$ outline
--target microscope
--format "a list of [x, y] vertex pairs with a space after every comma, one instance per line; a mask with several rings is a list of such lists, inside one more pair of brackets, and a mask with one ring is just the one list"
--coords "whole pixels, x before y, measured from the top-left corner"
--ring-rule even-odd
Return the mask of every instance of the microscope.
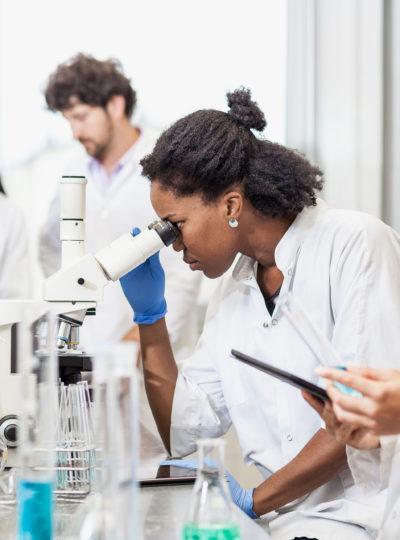
[[17, 364], [18, 346], [18, 324], [22, 321], [32, 327], [35, 340], [40, 343], [41, 321], [46, 314], [50, 312], [58, 318], [57, 340], [52, 346], [56, 347], [59, 361], [59, 375], [64, 384], [76, 383], [80, 378], [82, 372], [91, 370], [91, 358], [80, 348], [79, 331], [87, 315], [95, 315], [97, 303], [102, 301], [104, 287], [111, 281], [115, 281], [139, 265], [163, 247], [171, 244], [178, 238], [179, 230], [174, 225], [165, 220], [156, 221], [134, 238], [129, 232], [121, 236], [95, 254], [85, 254], [85, 221], [86, 189], [87, 179], [83, 176], [62, 176], [60, 186], [61, 216], [60, 214], [61, 269], [44, 281], [43, 300], [0, 300], [0, 435], [8, 446], [8, 466], [14, 466], [16, 462], [16, 455], [18, 419], [20, 408], [20, 377]]

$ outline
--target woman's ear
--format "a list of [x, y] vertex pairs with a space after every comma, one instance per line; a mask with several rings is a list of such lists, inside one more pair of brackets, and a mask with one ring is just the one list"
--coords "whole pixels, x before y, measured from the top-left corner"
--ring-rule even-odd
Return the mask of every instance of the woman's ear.
[[232, 191], [226, 194], [225, 194], [223, 198], [226, 215], [226, 220], [233, 219], [239, 220], [243, 207], [243, 194], [239, 191]]

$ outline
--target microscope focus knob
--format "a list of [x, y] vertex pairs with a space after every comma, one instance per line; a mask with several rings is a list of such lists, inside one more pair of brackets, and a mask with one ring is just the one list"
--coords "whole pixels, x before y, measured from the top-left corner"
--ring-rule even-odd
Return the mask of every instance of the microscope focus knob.
[[85, 282], [84, 278], [80, 277], [77, 281], [79, 285], [83, 285]]
[[8, 442], [12, 443], [16, 443], [17, 441], [17, 428], [16, 424], [12, 424], [14, 425], [8, 425], [4, 430], [4, 437]]
[[4, 417], [0, 421], [0, 436], [4, 441], [8, 447], [13, 448], [17, 446], [17, 440], [19, 424], [19, 421], [16, 415], [9, 415]]

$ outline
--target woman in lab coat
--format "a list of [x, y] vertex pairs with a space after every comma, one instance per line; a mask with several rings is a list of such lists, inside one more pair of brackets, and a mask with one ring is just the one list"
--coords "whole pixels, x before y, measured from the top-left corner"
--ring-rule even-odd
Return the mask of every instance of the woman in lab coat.
[[318, 373], [329, 381], [340, 383], [361, 392], [363, 396], [349, 396], [340, 391], [332, 384], [328, 384], [327, 390], [333, 403], [324, 407], [307, 394], [306, 398], [326, 422], [327, 430], [333, 434], [337, 440], [348, 445], [349, 462], [355, 479], [361, 485], [373, 487], [378, 491], [388, 487], [387, 501], [382, 523], [379, 540], [398, 540], [400, 536], [400, 436], [400, 371], [391, 369], [383, 369], [363, 368], [350, 366], [346, 372], [334, 369], [320, 368]]
[[[321, 540], [371, 538], [380, 526], [384, 500], [362, 492], [353, 481], [346, 464], [345, 445], [338, 443], [323, 429], [319, 418], [295, 389], [239, 363], [229, 355], [233, 348], [287, 369], [315, 382], [317, 361], [282, 314], [280, 303], [288, 291], [294, 294], [312, 320], [333, 343], [344, 362], [359, 362], [379, 357], [394, 361], [400, 349], [400, 276], [390, 270], [400, 266], [400, 245], [394, 232], [380, 221], [362, 213], [331, 210], [315, 196], [322, 187], [321, 171], [297, 153], [282, 146], [256, 138], [252, 130], [264, 130], [264, 116], [245, 89], [228, 94], [229, 111], [201, 110], [182, 118], [161, 135], [152, 153], [142, 161], [144, 174], [151, 180], [151, 200], [158, 215], [176, 224], [181, 233], [174, 246], [192, 270], [200, 270], [209, 278], [224, 276], [209, 306], [205, 326], [194, 355], [179, 374], [170, 347], [165, 322], [164, 273], [156, 255], [121, 280], [123, 290], [135, 313], [140, 332], [143, 367], [149, 401], [164, 443], [172, 456], [183, 456], [195, 451], [198, 437], [221, 437], [234, 424], [246, 462], [256, 464], [264, 480], [257, 488], [245, 490], [230, 476], [230, 489], [236, 503], [250, 516], [267, 515], [272, 538], [312, 537]], [[390, 327], [381, 327], [383, 312], [392, 319]]]
[[0, 177], [0, 299], [29, 298], [29, 279], [28, 248], [24, 221], [21, 212], [7, 199]]

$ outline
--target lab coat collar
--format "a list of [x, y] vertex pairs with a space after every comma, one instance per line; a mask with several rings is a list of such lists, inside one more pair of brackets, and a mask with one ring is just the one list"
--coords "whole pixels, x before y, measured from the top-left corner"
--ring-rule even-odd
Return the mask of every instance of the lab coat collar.
[[[298, 254], [301, 248], [301, 245], [309, 231], [314, 227], [316, 221], [321, 214], [327, 211], [328, 207], [326, 203], [321, 199], [317, 199], [317, 205], [305, 208], [297, 215], [295, 219], [279, 242], [275, 250], [275, 259], [277, 267], [286, 275], [287, 270], [294, 266]], [[245, 281], [252, 282], [256, 278], [257, 266], [257, 262], [248, 256], [242, 255], [238, 260], [232, 272], [232, 277], [237, 281]]]
[[[149, 143], [150, 141], [154, 142], [154, 137], [150, 137], [147, 129], [138, 126], [139, 132], [140, 130], [139, 136], [129, 149], [124, 153], [115, 166], [111, 174], [116, 173], [126, 166], [134, 163], [138, 166], [140, 161], [146, 154], [149, 150]], [[87, 168], [91, 171], [97, 167], [103, 167], [102, 163], [95, 158], [87, 155]]]
[[304, 240], [314, 226], [320, 215], [328, 210], [328, 205], [321, 199], [317, 199], [317, 205], [304, 208], [297, 216], [276, 247], [275, 252], [275, 261], [278, 268], [284, 273], [293, 266], [294, 262]]
[[[151, 130], [140, 126], [140, 135], [136, 142], [133, 144], [121, 158], [115, 168], [114, 171], [118, 172], [118, 176], [111, 182], [109, 187], [105, 192], [101, 192], [103, 196], [110, 197], [124, 184], [126, 180], [136, 173], [141, 166], [140, 164], [140, 160], [152, 151], [156, 139], [155, 134]], [[91, 157], [87, 156], [87, 168], [89, 175], [94, 166], [101, 166], [98, 161]], [[96, 188], [99, 190], [99, 186], [94, 183]]]
[[142, 126], [137, 126], [140, 132], [139, 138], [135, 142], [120, 159], [118, 165], [123, 167], [128, 164], [135, 162], [139, 168], [141, 159], [151, 152], [155, 143], [156, 137], [156, 133], [152, 132], [152, 130]]
[[256, 276], [256, 261], [248, 256], [243, 255], [239, 257], [239, 258], [233, 269], [232, 276], [234, 280], [239, 281], [252, 281]]

